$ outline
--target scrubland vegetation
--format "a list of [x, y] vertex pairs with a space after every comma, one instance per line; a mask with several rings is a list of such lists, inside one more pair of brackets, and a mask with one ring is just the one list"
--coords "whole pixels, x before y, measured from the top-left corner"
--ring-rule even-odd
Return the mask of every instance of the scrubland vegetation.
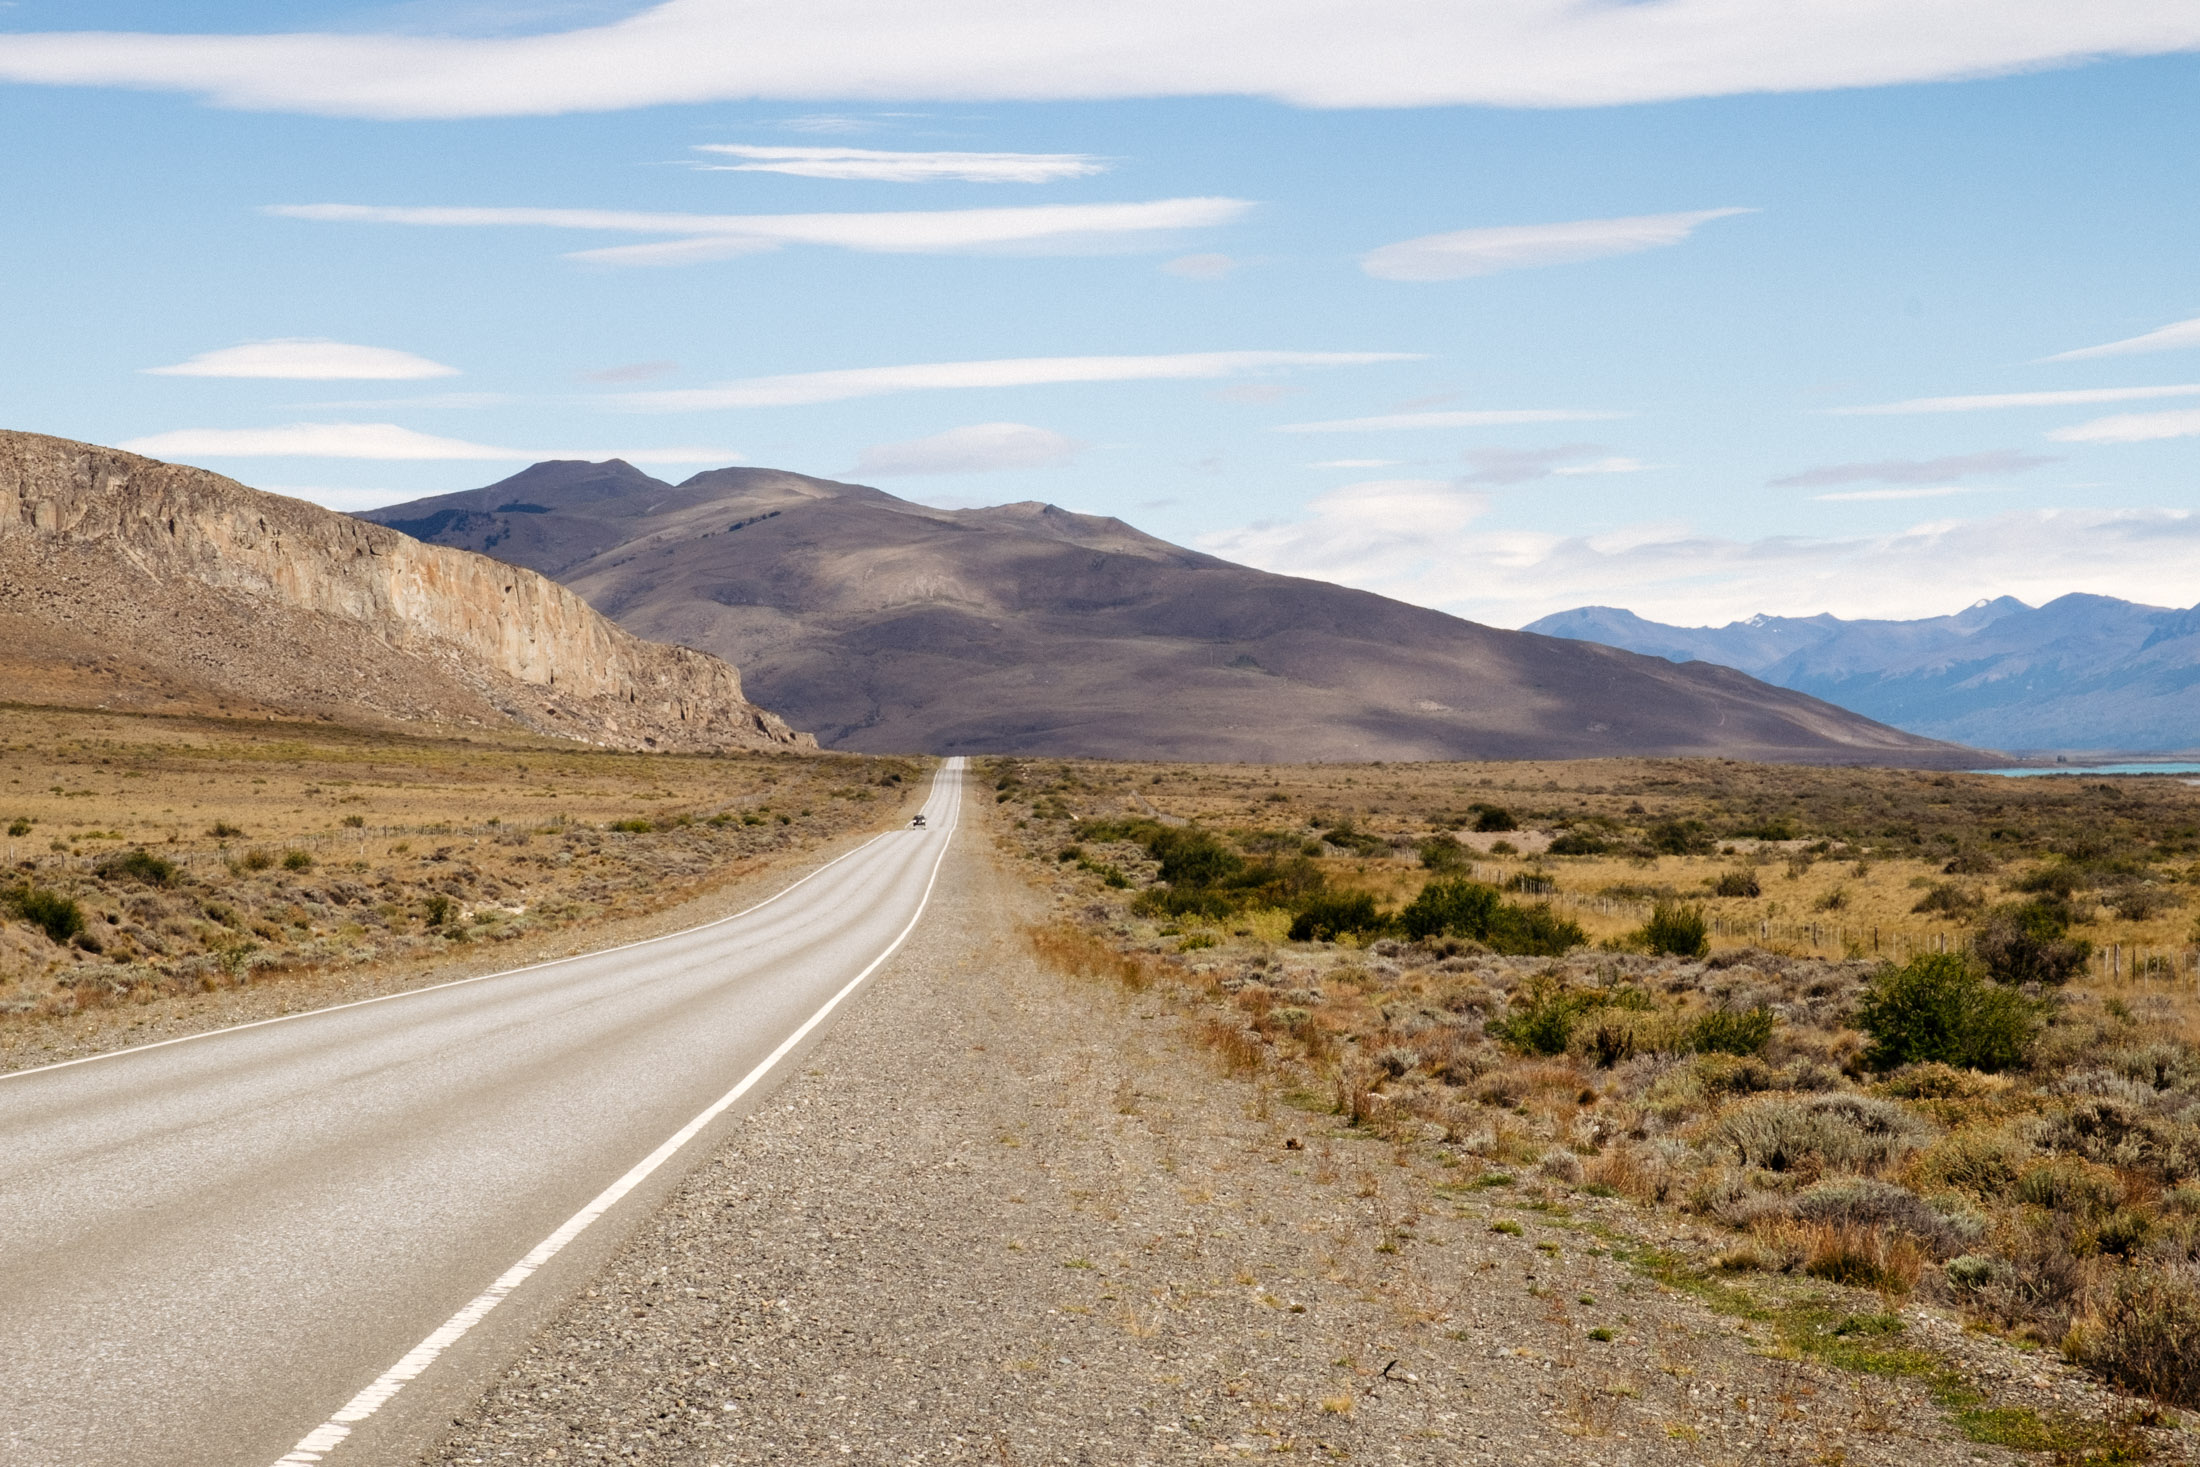
[[1474, 1183], [1631, 1198], [1723, 1237], [1688, 1284], [1711, 1290], [1806, 1279], [1935, 1301], [2020, 1344], [2057, 1350], [2114, 1383], [2176, 1405], [2200, 1406], [2200, 1004], [2195, 992], [2193, 899], [2200, 896], [2200, 792], [2172, 778], [2032, 779], [1647, 761], [1538, 766], [1164, 767], [1002, 759], [984, 771], [1016, 847], [1056, 883], [1064, 920], [1034, 939], [1060, 964], [1167, 991], [1191, 1007], [1224, 1062], [1293, 1085], [1305, 1104], [1403, 1144], [1433, 1146]]
[[656, 756], [601, 752], [541, 739], [415, 739], [311, 725], [0, 709], [0, 1017], [28, 1023], [106, 1006], [435, 956], [467, 943], [489, 943], [661, 909], [754, 866], [756, 859], [890, 818], [921, 773], [915, 763], [831, 755]]

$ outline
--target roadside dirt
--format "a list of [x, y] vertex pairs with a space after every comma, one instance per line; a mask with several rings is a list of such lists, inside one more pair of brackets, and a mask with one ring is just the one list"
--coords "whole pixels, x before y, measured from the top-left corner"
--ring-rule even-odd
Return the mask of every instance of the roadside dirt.
[[[1180, 1016], [1153, 994], [1064, 977], [1037, 965], [1022, 932], [1048, 905], [997, 863], [981, 825], [947, 866], [931, 919], [784, 1086], [647, 1222], [429, 1458], [434, 1462], [1127, 1464], [1251, 1457], [1387, 1462], [1932, 1464], [2045, 1459], [1967, 1437], [1948, 1404], [1958, 1397], [2010, 1441], [2025, 1422], [2101, 1422], [2120, 1403], [2054, 1361], [1974, 1338], [1914, 1305], [1894, 1321], [1877, 1298], [1830, 1289], [1761, 1307], [1678, 1287], [1695, 1238], [1680, 1226], [1528, 1177], [1493, 1180], [1476, 1161], [1367, 1138], [1317, 1103], [1222, 1075]], [[2184, 1457], [2183, 1432], [2082, 1427], [2053, 1438], [2065, 1461]], [[1840, 1350], [1796, 1347], [1798, 1323], [1844, 1345], [1866, 1372], [1826, 1363]]]

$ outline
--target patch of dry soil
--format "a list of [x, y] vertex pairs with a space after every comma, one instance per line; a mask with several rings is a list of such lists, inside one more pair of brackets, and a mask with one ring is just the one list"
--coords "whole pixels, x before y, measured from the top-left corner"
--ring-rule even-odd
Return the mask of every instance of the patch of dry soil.
[[[1608, 1200], [1560, 1214], [1523, 1207], [1522, 1189], [1441, 1188], [1445, 1173], [1245, 1082], [1226, 1080], [1157, 1000], [1063, 978], [1035, 965], [1019, 933], [1042, 904], [969, 838], [943, 875], [932, 918], [792, 1076], [540, 1336], [429, 1460], [437, 1462], [1132, 1464], [1250, 1456], [1412, 1463], [1464, 1462], [1937, 1464], [2027, 1459], [1965, 1440], [1915, 1381], [1872, 1379], [1762, 1353], [1770, 1338], [1637, 1274], [1607, 1251], [1613, 1232], [1666, 1227]], [[2037, 1406], [2097, 1399], [2066, 1371], [1955, 1333], [1915, 1311], [1911, 1336], [1955, 1345], [1973, 1367]]]

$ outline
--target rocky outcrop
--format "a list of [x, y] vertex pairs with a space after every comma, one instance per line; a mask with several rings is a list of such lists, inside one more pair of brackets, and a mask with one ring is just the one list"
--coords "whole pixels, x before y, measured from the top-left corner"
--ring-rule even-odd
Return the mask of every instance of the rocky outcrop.
[[736, 668], [705, 652], [638, 639], [597, 613], [576, 594], [536, 573], [248, 487], [205, 471], [40, 434], [0, 433], [0, 659], [111, 665], [142, 685], [290, 712], [342, 717], [353, 711], [393, 722], [516, 723], [531, 730], [618, 748], [674, 750], [815, 746], [745, 698]]

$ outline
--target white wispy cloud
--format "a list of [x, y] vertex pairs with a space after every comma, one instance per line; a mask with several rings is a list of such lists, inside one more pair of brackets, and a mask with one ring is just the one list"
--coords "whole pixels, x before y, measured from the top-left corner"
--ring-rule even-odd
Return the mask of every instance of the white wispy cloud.
[[1633, 415], [1626, 412], [1568, 409], [1502, 409], [1419, 412], [1279, 425], [1274, 431], [1301, 433], [1439, 429], [1521, 425], [1545, 423], [1612, 420]]
[[740, 453], [717, 447], [675, 447], [610, 450], [516, 449], [426, 434], [390, 423], [298, 423], [277, 427], [241, 429], [191, 428], [153, 434], [126, 441], [119, 446], [128, 451], [161, 458], [298, 457], [393, 461], [539, 461], [547, 459], [586, 459], [596, 461], [616, 457], [635, 463], [725, 463], [739, 461]]
[[1923, 460], [1899, 459], [1845, 463], [1815, 468], [1768, 480], [1768, 487], [1818, 487], [1859, 482], [1918, 484], [1986, 474], [2001, 474], [2019, 472], [2059, 461], [2052, 456], [2023, 453], [2015, 450], [1989, 450], [1974, 453]]
[[1909, 399], [1890, 403], [1823, 409], [1828, 415], [1904, 415], [1970, 412], [2035, 407], [2058, 407], [2200, 395], [2200, 383], [2148, 386], [2038, 391]]
[[2056, 362], [2145, 353], [2158, 351], [2200, 347], [2200, 318], [2193, 318], [2165, 326], [2144, 334], [2099, 345], [2067, 351], [2042, 358], [2041, 362]]
[[698, 165], [714, 171], [767, 172], [830, 180], [909, 182], [944, 180], [987, 182], [1040, 183], [1094, 175], [1106, 171], [1107, 161], [1088, 155], [931, 151], [891, 151], [838, 147], [808, 147], [702, 144], [695, 151], [735, 158], [739, 162]]
[[235, 108], [388, 118], [538, 115], [739, 100], [1015, 102], [1228, 95], [1319, 107], [1592, 106], [1748, 93], [1808, 91], [1957, 79], [2200, 48], [2200, 12], [2158, 0], [1914, 0], [1895, 8], [1838, 0], [1671, 0], [1619, 6], [1513, 0], [1434, 6], [1419, 0], [1117, 0], [1113, 4], [1032, 6], [1017, 0], [942, 0], [914, 9], [902, 0], [670, 0], [608, 23], [548, 34], [465, 36], [384, 33], [190, 34], [19, 31], [0, 37], [0, 80], [183, 91]]
[[911, 391], [1155, 380], [1199, 380], [1297, 368], [1360, 365], [1421, 359], [1418, 354], [1381, 352], [1229, 351], [1164, 355], [1015, 358], [848, 369], [743, 379], [706, 388], [623, 394], [608, 401], [638, 411], [685, 411], [803, 405]]
[[2074, 589], [2157, 603], [2182, 606], [2194, 600], [2191, 567], [2200, 557], [2200, 513], [2169, 509], [2060, 509], [1928, 521], [1886, 534], [1831, 538], [1781, 536], [1743, 541], [1704, 533], [1681, 521], [1632, 524], [1590, 535], [1498, 528], [1484, 524], [1485, 498], [1435, 481], [1416, 481], [1417, 489], [1357, 484], [1316, 499], [1301, 517], [1198, 537], [1198, 548], [1265, 569], [1338, 581], [1500, 625], [1517, 625], [1557, 610], [1588, 604], [1623, 605], [1646, 617], [1690, 625], [1715, 624], [1756, 614], [1910, 617], [1937, 615], [1981, 598], [2010, 594], [2037, 604]]
[[1540, 449], [1481, 448], [1468, 450], [1464, 456], [1469, 468], [1461, 482], [1471, 485], [1509, 486], [1560, 476], [1606, 475], [1640, 472], [1650, 467], [1633, 458], [1610, 455], [1594, 444], [1569, 444]]
[[360, 345], [319, 338], [279, 338], [251, 342], [201, 353], [174, 365], [140, 369], [149, 374], [192, 377], [297, 380], [410, 380], [458, 375], [460, 370], [398, 349]]
[[1745, 207], [1542, 224], [1477, 228], [1420, 237], [1380, 247], [1360, 257], [1364, 273], [1383, 279], [1407, 282], [1442, 281], [1619, 256], [1680, 243], [1707, 221], [1757, 211]]
[[2200, 436], [2200, 408], [2165, 412], [2114, 415], [2051, 431], [2047, 436], [2054, 441], [2090, 443], [2129, 443], [2185, 437]]
[[1813, 496], [1814, 500], [1821, 502], [1867, 502], [1900, 501], [1946, 497], [1981, 492], [1964, 486], [1939, 486], [1933, 487], [1888, 488], [1827, 493]]
[[1360, 459], [1338, 459], [1309, 463], [1306, 467], [1321, 469], [1360, 469], [1398, 466], [1403, 461], [1377, 458], [1362, 458]]
[[792, 245], [829, 246], [870, 253], [957, 253], [986, 250], [1065, 252], [1165, 239], [1184, 231], [1223, 225], [1241, 218], [1252, 206], [1248, 201], [1224, 198], [1184, 198], [1125, 204], [1075, 204], [957, 210], [781, 215], [709, 215], [573, 208], [319, 204], [266, 206], [265, 212], [280, 217], [329, 222], [451, 228], [515, 227], [675, 236], [664, 242], [576, 251], [569, 258], [602, 264], [674, 265], [769, 251]]
[[1055, 466], [1069, 461], [1082, 447], [1076, 441], [1051, 430], [1011, 421], [969, 425], [914, 440], [872, 446], [864, 451], [855, 471], [859, 475], [873, 477], [973, 473]]

